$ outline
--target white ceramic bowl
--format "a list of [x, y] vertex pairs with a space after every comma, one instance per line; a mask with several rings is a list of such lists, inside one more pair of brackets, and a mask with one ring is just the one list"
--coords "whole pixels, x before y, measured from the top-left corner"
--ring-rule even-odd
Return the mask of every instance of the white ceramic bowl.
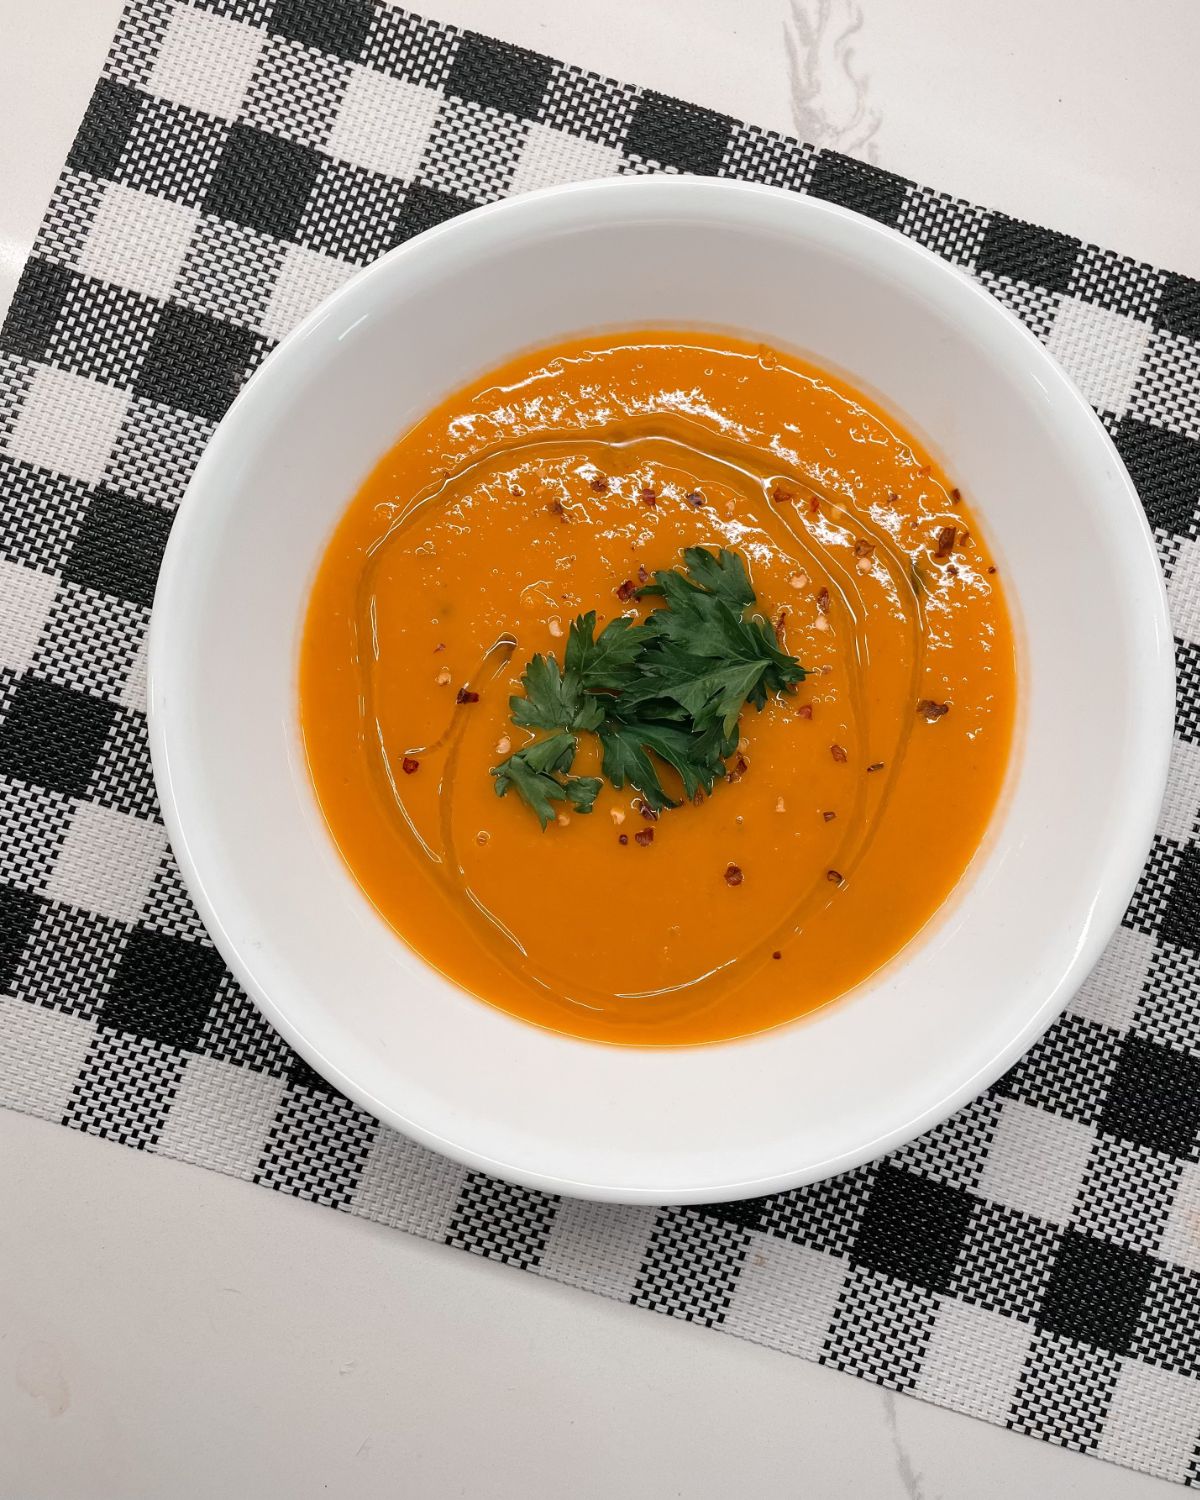
[[[988, 295], [925, 251], [858, 215], [780, 190], [662, 176], [549, 190], [476, 211], [418, 237], [356, 277], [283, 342], [235, 403], [204, 455], [169, 540], [149, 647], [153, 758], [168, 829], [190, 890], [221, 953], [265, 1014], [314, 1067], [380, 1119], [460, 1161], [537, 1188], [621, 1201], [686, 1203], [761, 1194], [831, 1175], [893, 1148], [945, 1118], [1009, 1067], [1061, 1010], [1117, 925], [1150, 842], [1165, 779], [1173, 700], [1171, 637], [1154, 549], [1131, 482], [1093, 412], [1036, 340]], [[429, 969], [375, 914], [338, 858], [311, 792], [297, 727], [297, 647], [309, 585], [333, 524], [376, 459], [439, 398], [523, 348], [591, 329], [665, 325], [721, 326], [807, 353], [878, 394], [943, 457], [982, 518], [1018, 620], [1021, 709], [1010, 782], [991, 834], [950, 904], [887, 970], [818, 1015], [748, 1040], [693, 1049], [627, 1050], [554, 1036], [478, 1002]]]

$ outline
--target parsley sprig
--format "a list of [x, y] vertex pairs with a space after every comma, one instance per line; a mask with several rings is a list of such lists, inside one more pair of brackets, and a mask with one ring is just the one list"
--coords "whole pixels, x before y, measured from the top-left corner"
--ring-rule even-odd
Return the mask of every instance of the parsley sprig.
[[555, 814], [553, 803], [570, 803], [578, 812], [590, 812], [603, 782], [597, 778], [570, 775], [582, 731], [600, 737], [603, 776], [618, 790], [630, 784], [656, 813], [679, 805], [663, 787], [661, 766], [677, 775], [685, 797], [712, 792], [739, 746], [741, 709], [748, 703], [761, 710], [771, 695], [790, 692], [806, 675], [798, 660], [781, 650], [769, 622], [749, 613], [756, 601], [743, 560], [737, 552], [691, 547], [683, 552], [685, 570], [659, 570], [637, 596], [663, 600], [641, 624], [622, 616], [609, 622], [597, 637], [595, 611], [579, 616], [570, 627], [562, 667], [554, 656], [534, 655], [521, 678], [523, 693], [509, 699], [513, 722], [520, 728], [550, 732], [492, 769], [497, 796], [513, 787], [546, 827]]

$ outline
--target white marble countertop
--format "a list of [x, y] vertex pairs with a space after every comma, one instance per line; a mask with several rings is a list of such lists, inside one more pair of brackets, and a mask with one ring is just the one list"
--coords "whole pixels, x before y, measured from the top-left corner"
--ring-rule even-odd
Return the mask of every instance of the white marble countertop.
[[[709, 1331], [651, 1315], [212, 1174], [0, 1111], [0, 1500], [135, 1500], [139, 1497], [473, 1496], [722, 1497], [732, 1493], [959, 1500], [1032, 1494], [1142, 1499], [1168, 1486]], [[1200, 135], [1200, 98], [1191, 79], [1200, 33], [1195, 0], [1155, 0], [1152, 30], [1139, 0], [1092, 0], [1087, 9], [1032, 0], [860, 0], [427, 0], [416, 9], [870, 159], [922, 181], [1192, 275], [1200, 275], [1194, 142]], [[121, 0], [0, 0], [0, 313], [7, 301], [104, 56]]]

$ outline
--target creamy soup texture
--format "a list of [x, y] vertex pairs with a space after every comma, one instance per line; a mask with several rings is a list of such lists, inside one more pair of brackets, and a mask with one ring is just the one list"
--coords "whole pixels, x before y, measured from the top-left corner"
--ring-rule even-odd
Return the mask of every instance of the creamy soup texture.
[[[534, 1023], [585, 1038], [625, 1044], [687, 1044], [743, 1036], [793, 1019], [843, 994], [888, 961], [921, 930], [963, 876], [994, 811], [1010, 754], [1016, 685], [1013, 638], [1000, 575], [963, 494], [898, 421], [846, 383], [795, 357], [722, 335], [654, 330], [584, 338], [523, 355], [440, 403], [380, 461], [337, 525], [315, 580], [302, 643], [299, 708], [313, 785], [334, 840], [361, 889], [405, 942], [472, 995]], [[662, 785], [678, 804], [653, 815], [635, 785], [603, 783], [589, 813], [562, 802], [546, 828], [516, 793], [498, 798], [492, 768], [541, 736], [514, 723], [509, 701], [536, 653], [562, 661], [570, 624], [583, 612], [642, 621], [663, 602], [638, 590], [696, 546], [742, 558], [756, 598], [748, 610], [806, 670], [795, 689], [742, 708], [738, 746], [709, 795], [684, 798], [675, 773], [660, 765]], [[601, 776], [600, 743], [581, 732], [571, 773]]]

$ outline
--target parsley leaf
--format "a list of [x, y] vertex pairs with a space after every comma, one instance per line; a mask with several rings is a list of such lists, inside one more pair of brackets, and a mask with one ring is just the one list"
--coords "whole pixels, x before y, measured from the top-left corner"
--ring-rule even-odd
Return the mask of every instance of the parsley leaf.
[[642, 628], [626, 616], [618, 616], [608, 623], [598, 638], [593, 639], [596, 621], [596, 612], [590, 611], [575, 620], [570, 627], [564, 661], [568, 678], [576, 674], [583, 691], [613, 693], [635, 680], [638, 674], [637, 659], [643, 643]]
[[575, 619], [569, 629], [563, 670], [554, 656], [534, 655], [521, 678], [524, 694], [510, 697], [510, 713], [517, 726], [529, 729], [597, 731], [606, 715], [606, 705], [595, 698], [598, 693], [612, 694], [635, 679], [638, 673], [636, 662], [641, 646], [641, 628], [625, 617], [616, 618], [595, 638], [596, 612], [592, 611]]
[[563, 730], [597, 730], [603, 718], [603, 708], [589, 695], [583, 691], [578, 673], [569, 671], [564, 676], [555, 657], [538, 654], [531, 659], [521, 679], [525, 696], [515, 695], [509, 699], [511, 718], [520, 727], [530, 729]]
[[674, 571], [657, 571], [651, 591], [664, 597], [667, 607], [653, 611], [642, 627], [648, 643], [640, 658], [641, 673], [638, 684], [622, 696], [632, 705], [656, 698], [677, 701], [700, 728], [719, 718], [725, 737], [733, 733], [743, 704], [748, 701], [761, 710], [770, 694], [788, 691], [805, 677], [801, 665], [781, 650], [771, 627], [762, 619], [744, 619], [741, 611], [756, 601], [743, 562], [738, 555], [723, 548], [716, 556], [698, 546], [684, 551], [688, 579]]
[[553, 815], [552, 802], [566, 800], [589, 812], [602, 781], [568, 776], [576, 748], [575, 732], [597, 732], [601, 743], [604, 775], [616, 789], [634, 786], [650, 808], [658, 812], [679, 805], [663, 784], [660, 763], [675, 773], [686, 797], [713, 790], [738, 746], [740, 712], [748, 702], [761, 711], [770, 696], [790, 692], [806, 675], [800, 663], [782, 650], [768, 621], [745, 613], [756, 601], [744, 561], [736, 552], [692, 547], [683, 552], [685, 570], [659, 570], [638, 595], [664, 601], [640, 624], [622, 616], [610, 621], [597, 638], [595, 611], [580, 616], [571, 624], [562, 668], [553, 656], [533, 656], [522, 678], [523, 694], [509, 698], [513, 721], [522, 728], [555, 731], [550, 738], [529, 746], [493, 769], [498, 796], [514, 786], [546, 827]]
[[[722, 600], [732, 609], [738, 612], [755, 603], [756, 598], [743, 561], [739, 554], [723, 548], [715, 555], [705, 548], [696, 546], [685, 549], [683, 554], [686, 570], [692, 582], [697, 588]], [[660, 575], [656, 574], [656, 584], [638, 592], [645, 594], [664, 592]], [[669, 578], [682, 582], [678, 573], [672, 572]]]
[[503, 798], [512, 787], [538, 817], [543, 831], [556, 815], [552, 803], [569, 801], [580, 813], [589, 813], [602, 786], [600, 778], [565, 775], [573, 763], [578, 743], [572, 734], [559, 733], [516, 752], [492, 770], [496, 795]]
[[616, 789], [622, 789], [627, 782], [635, 787], [654, 811], [679, 805], [663, 789], [658, 773], [647, 751], [651, 752], [675, 771], [681, 780], [685, 796], [690, 799], [700, 789], [710, 793], [717, 777], [724, 774], [725, 768], [713, 742], [693, 733], [689, 727], [645, 719], [611, 717], [599, 730], [603, 756], [602, 772]]

